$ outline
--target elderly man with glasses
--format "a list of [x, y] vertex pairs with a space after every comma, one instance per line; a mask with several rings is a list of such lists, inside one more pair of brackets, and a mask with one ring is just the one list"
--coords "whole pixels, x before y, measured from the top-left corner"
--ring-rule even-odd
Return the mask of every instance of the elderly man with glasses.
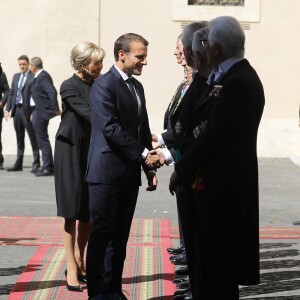
[[251, 285], [259, 283], [259, 268], [258, 169], [256, 147], [257, 133], [265, 102], [262, 84], [256, 72], [244, 57], [245, 34], [238, 21], [231, 17], [223, 16], [210, 21], [207, 36], [200, 41], [206, 49], [208, 64], [215, 70], [208, 79], [209, 86], [201, 98], [195, 105], [189, 117], [190, 125], [186, 138], [185, 149], [180, 160], [175, 164], [175, 173], [171, 176], [170, 189], [172, 193], [179, 185], [190, 186], [194, 189], [193, 198], [189, 203], [190, 219], [194, 220], [190, 232], [192, 237], [190, 250], [195, 258], [189, 271], [191, 283], [193, 298], [199, 300], [239, 299], [239, 285]]

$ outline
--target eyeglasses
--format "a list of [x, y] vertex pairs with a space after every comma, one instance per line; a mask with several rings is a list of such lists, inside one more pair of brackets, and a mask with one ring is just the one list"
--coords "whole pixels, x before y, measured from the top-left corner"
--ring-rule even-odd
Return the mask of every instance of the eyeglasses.
[[201, 44], [203, 48], [205, 47], [207, 42], [208, 42], [208, 39], [200, 39]]

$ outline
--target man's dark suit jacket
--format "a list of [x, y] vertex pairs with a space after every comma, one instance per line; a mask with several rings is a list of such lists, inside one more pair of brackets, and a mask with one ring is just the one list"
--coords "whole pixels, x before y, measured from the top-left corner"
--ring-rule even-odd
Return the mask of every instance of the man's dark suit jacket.
[[173, 136], [173, 130], [171, 126], [171, 119], [175, 110], [179, 109], [178, 108], [179, 103], [178, 102], [182, 100], [182, 90], [185, 86], [186, 85], [186, 81], [185, 80], [180, 83], [180, 84], [176, 90], [168, 107], [165, 113], [164, 119], [164, 123], [163, 128], [167, 130], [161, 134], [164, 141], [166, 147], [167, 147], [171, 154], [174, 160], [176, 159], [176, 154], [174, 149]]
[[[144, 90], [140, 82], [133, 77], [133, 81], [141, 103], [141, 115], [138, 119], [138, 109], [136, 101], [133, 97], [127, 85], [115, 67], [113, 66], [108, 72], [96, 80], [92, 87], [91, 94], [91, 120], [92, 128], [86, 179], [89, 183], [99, 183], [124, 185], [135, 182], [140, 185], [141, 179], [141, 165], [140, 161], [141, 155], [145, 148], [152, 149], [151, 142], [151, 136], [145, 102]], [[146, 172], [149, 168], [143, 164], [143, 167]]]
[[[198, 73], [196, 73], [195, 77], [184, 95], [179, 107], [173, 113], [171, 117], [170, 124], [171, 122], [172, 133], [173, 147], [181, 152], [184, 151], [186, 136], [190, 126], [190, 116], [194, 106], [198, 103], [208, 87], [207, 83], [207, 78], [203, 77]], [[180, 156], [177, 151], [177, 156]]]
[[[30, 106], [31, 90], [32, 84], [34, 77], [34, 75], [29, 71], [25, 82], [22, 89], [22, 108], [27, 119], [29, 119], [32, 112], [32, 110]], [[18, 88], [18, 84], [22, 73], [15, 73], [13, 77], [11, 88], [9, 92], [6, 108], [6, 111], [11, 111], [11, 117], [14, 117], [16, 110], [16, 100]]]
[[37, 112], [43, 119], [48, 120], [54, 117], [59, 110], [57, 98], [57, 92], [55, 88], [51, 76], [47, 72], [43, 70], [34, 80], [32, 86], [32, 96], [35, 103]]
[[[189, 143], [183, 156], [177, 163], [175, 169], [183, 183], [198, 171], [202, 173], [204, 184], [204, 191], [200, 193], [197, 204], [199, 208], [197, 218], [202, 222], [201, 229], [203, 238], [211, 241], [207, 244], [210, 254], [216, 262], [220, 261], [220, 265], [226, 262], [230, 269], [236, 283], [242, 285], [255, 284], [259, 283], [259, 248], [258, 177], [258, 168], [256, 148], [258, 128], [263, 111], [265, 101], [263, 87], [258, 76], [247, 60], [243, 59], [231, 67], [220, 82], [214, 85], [204, 99], [197, 104], [190, 116], [190, 121], [193, 125], [188, 138]], [[215, 239], [216, 234], [220, 232], [221, 228], [223, 233], [221, 239]]]

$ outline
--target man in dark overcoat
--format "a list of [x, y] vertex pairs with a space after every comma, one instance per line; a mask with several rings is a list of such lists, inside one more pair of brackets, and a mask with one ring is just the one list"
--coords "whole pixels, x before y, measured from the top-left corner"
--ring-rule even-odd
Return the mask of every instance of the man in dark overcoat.
[[192, 199], [187, 199], [190, 203], [190, 218], [193, 222], [192, 231], [192, 250], [194, 254], [194, 261], [189, 272], [192, 288], [193, 299], [202, 300], [239, 299], [239, 290], [238, 285], [250, 285], [259, 283], [259, 219], [258, 168], [256, 147], [257, 141], [257, 133], [265, 102], [263, 87], [258, 75], [244, 57], [245, 35], [238, 21], [231, 17], [219, 17], [210, 22], [207, 37], [203, 41], [207, 53], [208, 61], [215, 71], [211, 79], [210, 86], [195, 106], [190, 116], [190, 125], [181, 159], [177, 163], [170, 181], [170, 191], [174, 191], [175, 187], [181, 185], [188, 185], [194, 190]]

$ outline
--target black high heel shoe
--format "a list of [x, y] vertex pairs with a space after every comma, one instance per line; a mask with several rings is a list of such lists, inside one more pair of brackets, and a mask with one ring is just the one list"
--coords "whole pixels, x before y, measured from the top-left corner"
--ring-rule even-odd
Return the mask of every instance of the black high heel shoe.
[[77, 275], [78, 282], [79, 281], [85, 283], [87, 283], [87, 276], [85, 275]]
[[67, 270], [65, 270], [66, 284], [68, 291], [77, 292], [83, 292], [83, 290], [81, 286], [80, 285], [74, 286], [68, 284], [67, 279]]

